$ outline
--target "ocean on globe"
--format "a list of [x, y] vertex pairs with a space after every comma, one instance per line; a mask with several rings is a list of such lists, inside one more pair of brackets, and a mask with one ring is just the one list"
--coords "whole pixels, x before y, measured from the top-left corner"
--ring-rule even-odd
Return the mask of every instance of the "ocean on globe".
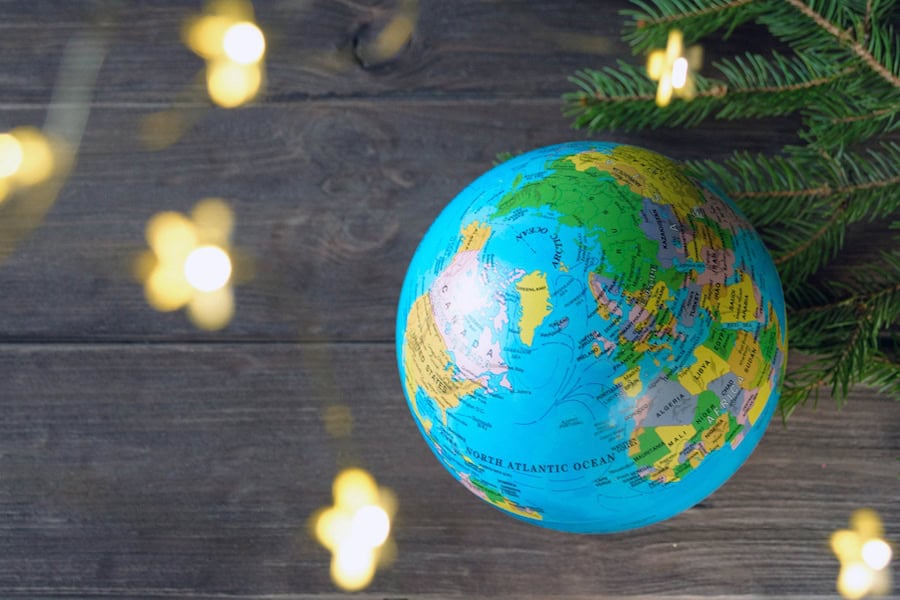
[[536, 525], [572, 532], [606, 533], [641, 527], [674, 516], [704, 499], [735, 473], [757, 445], [777, 405], [787, 350], [783, 292], [773, 261], [750, 224], [721, 192], [685, 176], [675, 161], [642, 148], [602, 142], [573, 142], [537, 149], [504, 162], [478, 178], [449, 203], [425, 235], [410, 264], [401, 293], [397, 322], [397, 353], [402, 383], [414, 421], [438, 460], [465, 488], [503, 512]]

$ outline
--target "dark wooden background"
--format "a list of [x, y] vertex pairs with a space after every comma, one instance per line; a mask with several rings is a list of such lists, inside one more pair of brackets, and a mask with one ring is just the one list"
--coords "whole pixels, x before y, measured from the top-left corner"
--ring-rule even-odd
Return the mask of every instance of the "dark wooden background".
[[[446, 598], [833, 597], [837, 565], [827, 539], [858, 506], [880, 510], [891, 538], [900, 539], [898, 404], [860, 388], [840, 413], [829, 400], [797, 412], [786, 428], [774, 421], [757, 451], [731, 481], [697, 508], [644, 530], [608, 536], [581, 536], [548, 531], [514, 521], [476, 499], [437, 465], [409, 418], [394, 361], [393, 324], [401, 280], [417, 241], [444, 204], [502, 153], [583, 137], [559, 113], [567, 76], [577, 68], [607, 65], [630, 55], [619, 39], [621, 1], [422, 0], [419, 22], [408, 47], [386, 64], [365, 68], [353, 59], [353, 43], [383, 23], [395, 2], [328, 0], [257, 2], [258, 20], [268, 34], [268, 94], [259, 104], [235, 111], [207, 110], [189, 91], [203, 63], [180, 43], [178, 28], [199, 2], [0, 1], [0, 130], [44, 120], [64, 45], [89, 27], [110, 37], [109, 53], [101, 69], [78, 164], [44, 223], [0, 265], [0, 598], [164, 598], [278, 600], [345, 597], [329, 583], [327, 553], [308, 536], [307, 517], [330, 502], [330, 483], [340, 465], [357, 462], [400, 497], [394, 532], [399, 557], [359, 598]], [[147, 307], [129, 262], [144, 247], [143, 228], [154, 212], [185, 210], [207, 195], [227, 198], [238, 215], [235, 243], [255, 259], [255, 278], [237, 289], [237, 318], [217, 334], [196, 331], [182, 313], [160, 314]], [[762, 123], [713, 122], [694, 130], [605, 135], [683, 158], [722, 157], [734, 148], [773, 151], [791, 140], [797, 122], [784, 119]], [[150, 151], [137, 138], [142, 117], [174, 106], [196, 120], [177, 144]], [[351, 407], [355, 426], [351, 441], [337, 442], [323, 430], [323, 409], [338, 402]], [[708, 40], [710, 56], [768, 45], [760, 30], [745, 28], [729, 41]], [[847, 257], [862, 256], [886, 241], [863, 228], [851, 232]]]

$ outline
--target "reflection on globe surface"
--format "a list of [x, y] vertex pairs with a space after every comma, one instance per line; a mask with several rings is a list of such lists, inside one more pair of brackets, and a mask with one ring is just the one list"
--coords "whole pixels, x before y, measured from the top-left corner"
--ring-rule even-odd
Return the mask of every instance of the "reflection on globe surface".
[[439, 461], [471, 492], [507, 513], [533, 524], [574, 532], [599, 533], [635, 528], [666, 519], [696, 504], [724, 483], [752, 453], [775, 409], [786, 356], [784, 301], [775, 265], [754, 230], [723, 195], [684, 176], [676, 163], [656, 153], [630, 146], [598, 142], [577, 142], [542, 148], [514, 158], [492, 169], [463, 190], [444, 210], [423, 238], [407, 272], [398, 308], [397, 351], [402, 382], [414, 420]]

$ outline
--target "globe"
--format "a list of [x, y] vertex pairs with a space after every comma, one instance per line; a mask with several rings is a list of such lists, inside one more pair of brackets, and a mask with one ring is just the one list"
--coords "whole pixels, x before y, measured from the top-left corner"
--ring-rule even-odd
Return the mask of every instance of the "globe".
[[677, 163], [652, 151], [616, 143], [574, 142], [541, 148], [508, 160], [479, 177], [449, 203], [424, 236], [408, 268], [399, 303], [396, 334], [399, 369], [409, 409], [420, 432], [440, 463], [472, 493], [505, 513], [532, 524], [570, 532], [605, 533], [642, 527], [671, 517], [702, 501], [735, 473], [757, 445], [777, 405], [787, 349], [783, 292], [773, 261], [751, 225], [719, 190], [687, 177]]

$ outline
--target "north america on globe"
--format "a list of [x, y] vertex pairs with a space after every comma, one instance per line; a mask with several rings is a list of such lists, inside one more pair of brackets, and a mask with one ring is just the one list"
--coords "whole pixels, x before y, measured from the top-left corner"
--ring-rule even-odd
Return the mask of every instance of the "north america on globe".
[[575, 142], [542, 148], [508, 160], [481, 176], [450, 202], [425, 235], [408, 269], [398, 307], [397, 354], [402, 383], [413, 418], [435, 456], [459, 482], [486, 502], [523, 521], [564, 531], [599, 533], [632, 529], [670, 518], [703, 500], [733, 475], [757, 445], [775, 409], [787, 351], [783, 294], [774, 264], [754, 229], [722, 193], [686, 176], [675, 162], [650, 150], [604, 142]]

